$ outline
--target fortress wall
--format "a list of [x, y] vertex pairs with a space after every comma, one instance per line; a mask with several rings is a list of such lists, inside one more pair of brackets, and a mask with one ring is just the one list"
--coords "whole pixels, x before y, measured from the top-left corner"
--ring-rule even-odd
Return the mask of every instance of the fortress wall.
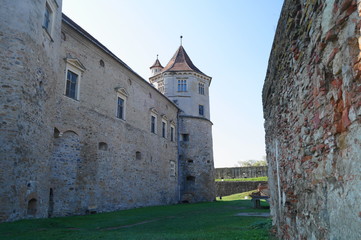
[[[170, 141], [170, 120], [177, 124], [177, 108], [155, 89], [101, 50], [67, 25], [63, 23], [62, 29], [63, 39], [61, 43], [61, 56], [59, 60], [59, 66], [63, 75], [57, 83], [56, 101], [56, 119], [52, 126], [61, 132], [59, 136], [54, 138], [55, 145], [60, 148], [54, 150], [52, 162], [52, 176], [51, 187], [53, 191], [53, 216], [80, 214], [94, 211], [98, 212], [152, 205], [170, 204], [178, 202], [178, 176], [171, 174], [171, 160], [177, 165], [177, 150], [176, 135], [174, 142]], [[81, 76], [79, 101], [65, 96], [65, 75], [66, 63], [65, 58], [71, 58], [79, 60], [86, 69]], [[126, 121], [116, 118], [117, 98], [116, 88], [122, 88], [127, 92], [125, 116]], [[151, 108], [155, 108], [158, 113], [156, 134], [150, 132], [150, 120]], [[167, 138], [163, 138], [161, 134], [161, 121], [163, 115], [168, 119]], [[63, 145], [63, 141], [74, 143], [71, 150], [68, 143]], [[58, 161], [65, 161], [65, 164], [56, 165]], [[100, 60], [104, 61], [104, 66], [100, 65]], [[68, 140], [68, 137], [78, 140]]]
[[273, 224], [277, 226], [278, 235], [282, 239], [359, 239], [361, 235], [361, 190], [361, 116], [360, 13], [361, 4], [350, 0], [307, 1], [285, 0], [274, 41], [263, 91], [263, 100], [266, 136], [267, 159], [269, 166], [269, 183], [271, 190], [271, 213], [273, 217]]
[[214, 171], [214, 167], [212, 133], [212, 123], [206, 119], [200, 118], [180, 116], [179, 121], [179, 128], [180, 134], [189, 134], [189, 141], [184, 141], [181, 136], [179, 159], [181, 172], [181, 191], [182, 201], [190, 202], [209, 201], [213, 201], [215, 198]]
[[267, 184], [267, 181], [242, 181], [244, 182], [238, 181], [217, 181], [215, 182], [216, 190], [216, 196], [228, 196], [234, 194], [251, 191], [257, 189], [259, 184]]
[[267, 171], [268, 167], [266, 166], [261, 166], [257, 167], [243, 167], [223, 168], [216, 168], [215, 171], [215, 178], [218, 179], [224, 179], [245, 178], [250, 178], [267, 176]]
[[48, 175], [49, 167], [48, 161], [51, 155], [52, 143], [52, 133], [51, 122], [53, 121], [55, 100], [54, 95], [58, 73], [57, 63], [60, 44], [61, 0], [56, 3], [52, 0], [53, 6], [53, 31], [49, 35], [42, 26], [46, 0], [33, 1], [5, 0], [1, 2], [0, 13], [0, 147], [0, 221], [10, 221], [22, 218], [47, 217], [49, 194], [49, 179]]

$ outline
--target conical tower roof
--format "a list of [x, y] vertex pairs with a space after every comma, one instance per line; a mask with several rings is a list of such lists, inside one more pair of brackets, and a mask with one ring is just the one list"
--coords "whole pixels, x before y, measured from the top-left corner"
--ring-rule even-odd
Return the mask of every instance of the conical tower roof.
[[150, 68], [151, 69], [157, 67], [163, 68], [163, 67], [158, 59], [158, 56], [156, 60], [154, 63]]
[[181, 45], [176, 52], [167, 65], [163, 68], [162, 72], [170, 72], [189, 71], [196, 72], [205, 75], [205, 74], [200, 71], [192, 62], [182, 45]]

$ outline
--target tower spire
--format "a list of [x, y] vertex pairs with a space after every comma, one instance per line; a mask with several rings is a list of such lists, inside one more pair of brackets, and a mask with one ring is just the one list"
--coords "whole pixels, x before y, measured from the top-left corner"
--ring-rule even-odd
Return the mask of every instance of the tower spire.
[[183, 36], [181, 34], [180, 39], [180, 44], [182, 47], [182, 40]]

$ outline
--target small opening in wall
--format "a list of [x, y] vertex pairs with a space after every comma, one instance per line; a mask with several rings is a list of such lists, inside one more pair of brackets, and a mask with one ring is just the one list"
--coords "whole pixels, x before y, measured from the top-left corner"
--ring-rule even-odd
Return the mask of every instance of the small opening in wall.
[[34, 198], [32, 198], [32, 199], [28, 201], [28, 205], [27, 212], [28, 215], [35, 215], [37, 211], [37, 200]]
[[207, 163], [210, 163], [210, 160], [207, 160]]
[[149, 92], [149, 97], [152, 98], [152, 94], [150, 93]]
[[105, 67], [105, 64], [103, 60], [100, 60], [99, 63], [101, 67]]
[[193, 163], [193, 160], [192, 159], [188, 159], [187, 162], [189, 163]]
[[60, 131], [56, 128], [54, 128], [54, 138], [59, 138], [60, 136]]
[[137, 151], [136, 154], [136, 158], [137, 160], [141, 160], [141, 152]]
[[189, 134], [184, 134], [180, 135], [182, 136], [182, 141], [187, 142], [189, 141]]
[[195, 177], [193, 176], [188, 176], [187, 175], [186, 180], [190, 182], [194, 182], [195, 181]]
[[106, 151], [108, 150], [108, 147], [107, 143], [103, 142], [99, 142], [98, 147], [99, 150]]
[[132, 85], [132, 81], [133, 80], [129, 79], [128, 80], [129, 85]]
[[50, 188], [49, 195], [49, 201], [48, 212], [48, 216], [49, 218], [52, 217], [53, 213], [54, 205], [54, 197], [53, 190], [54, 189]]

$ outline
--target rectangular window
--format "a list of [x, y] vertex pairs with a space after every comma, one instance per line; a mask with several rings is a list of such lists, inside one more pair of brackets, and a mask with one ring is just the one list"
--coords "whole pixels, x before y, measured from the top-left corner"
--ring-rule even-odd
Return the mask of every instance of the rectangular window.
[[178, 79], [178, 92], [186, 92], [187, 90], [187, 81], [185, 80]]
[[164, 94], [165, 90], [164, 85], [164, 81], [160, 81], [158, 84], [158, 90], [162, 93]]
[[170, 175], [171, 177], [175, 177], [176, 175], [176, 166], [175, 161], [170, 161]]
[[77, 99], [78, 79], [78, 75], [75, 73], [69, 70], [67, 72], [66, 90], [66, 91], [65, 95], [71, 98], [76, 99]]
[[204, 95], [204, 83], [200, 83], [198, 84], [199, 88], [199, 94]]
[[199, 115], [204, 116], [204, 106], [203, 105], [199, 105]]
[[118, 96], [117, 109], [117, 118], [124, 120], [124, 99], [123, 99], [119, 97]]
[[151, 132], [154, 133], [155, 133], [156, 125], [156, 117], [155, 116], [151, 116]]
[[166, 138], [166, 122], [162, 121], [162, 137], [165, 138]]
[[174, 128], [175, 127], [171, 126], [170, 131], [171, 131], [170, 134], [171, 134], [170, 139], [173, 143], [174, 139]]
[[52, 17], [52, 12], [50, 7], [47, 3], [46, 5], [44, 15], [44, 19], [43, 26], [50, 35], [51, 31], [51, 27], [52, 21], [51, 23]]

